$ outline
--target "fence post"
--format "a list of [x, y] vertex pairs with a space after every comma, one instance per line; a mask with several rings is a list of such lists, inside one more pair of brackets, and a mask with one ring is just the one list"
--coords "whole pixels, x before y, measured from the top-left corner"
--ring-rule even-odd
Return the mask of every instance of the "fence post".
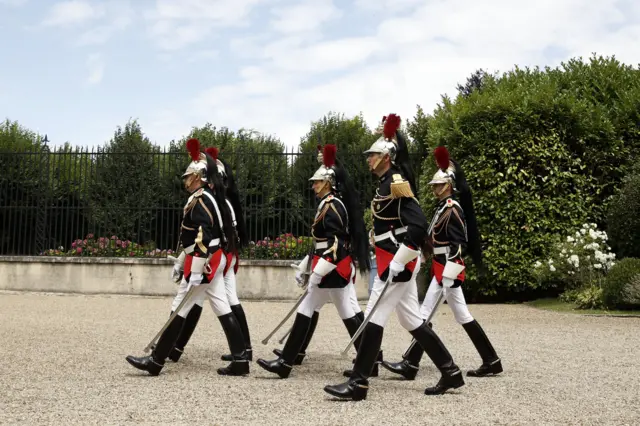
[[48, 140], [47, 135], [45, 135], [40, 153], [40, 169], [39, 190], [37, 196], [36, 226], [35, 247], [36, 255], [38, 255], [47, 249], [46, 244], [48, 240], [47, 235], [48, 213], [49, 185], [49, 170], [50, 150], [47, 144]]

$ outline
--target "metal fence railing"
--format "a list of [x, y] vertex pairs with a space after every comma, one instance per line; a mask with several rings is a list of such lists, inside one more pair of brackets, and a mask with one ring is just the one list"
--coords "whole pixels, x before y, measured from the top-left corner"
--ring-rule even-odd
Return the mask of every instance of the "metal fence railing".
[[[180, 176], [190, 161], [185, 152], [157, 151], [141, 153], [124, 153], [82, 149], [51, 151], [45, 146], [40, 152], [0, 152], [0, 255], [149, 256], [163, 256], [177, 248], [182, 210], [187, 195], [182, 188]], [[243, 253], [246, 258], [298, 258], [308, 244], [309, 225], [315, 211], [315, 201], [308, 180], [319, 165], [314, 153], [239, 150], [221, 153], [221, 157], [232, 166], [240, 192], [247, 229], [254, 244]], [[342, 153], [340, 157], [348, 169], [361, 193], [361, 203], [367, 208], [375, 187], [375, 181], [368, 171], [364, 156], [359, 153]], [[420, 169], [420, 158], [413, 154], [412, 160], [417, 176]]]

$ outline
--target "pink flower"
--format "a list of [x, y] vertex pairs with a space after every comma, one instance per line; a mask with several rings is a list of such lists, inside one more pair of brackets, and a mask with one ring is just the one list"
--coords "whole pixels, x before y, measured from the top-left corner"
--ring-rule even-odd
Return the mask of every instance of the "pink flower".
[[130, 252], [129, 255], [131, 257], [135, 256], [135, 253], [134, 252]]
[[122, 241], [120, 240], [116, 240], [116, 247], [120, 247], [122, 245]]
[[278, 258], [278, 256], [279, 258], [278, 253], [274, 253], [273, 257], [276, 258]]
[[74, 241], [71, 246], [73, 247], [71, 248], [75, 248], [77, 244], [76, 243], [75, 241]]
[[84, 246], [85, 245], [87, 244], [87, 240], [85, 239], [83, 242]]
[[78, 253], [82, 253], [82, 247], [77, 247], [76, 252]]
[[108, 239], [104, 237], [100, 237], [99, 240], [102, 244], [103, 243], [108, 240]]
[[304, 242], [303, 241], [303, 239], [302, 238], [298, 238], [297, 242], [300, 243]]
[[113, 236], [112, 235], [111, 240], [117, 240], [117, 236]]
[[92, 239], [94, 238], [94, 234], [90, 234], [92, 233], [89, 234], [85, 237], [88, 239]]
[[279, 248], [280, 247], [280, 243], [275, 243], [274, 246], [275, 248]]

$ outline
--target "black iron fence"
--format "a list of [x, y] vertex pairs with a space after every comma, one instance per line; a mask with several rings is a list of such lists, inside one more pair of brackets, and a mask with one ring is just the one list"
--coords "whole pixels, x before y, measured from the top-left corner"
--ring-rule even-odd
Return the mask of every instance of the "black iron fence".
[[[81, 149], [51, 151], [45, 146], [41, 152], [0, 152], [0, 255], [128, 256], [163, 256], [176, 250], [183, 207], [187, 195], [182, 188], [180, 177], [190, 161], [186, 153], [160, 150], [142, 153], [126, 153]], [[319, 166], [315, 153], [304, 154], [293, 150], [281, 152], [261, 152], [254, 149], [220, 153], [221, 157], [232, 165], [241, 195], [246, 225], [253, 244], [243, 252], [246, 258], [300, 258], [307, 248], [310, 222], [315, 212], [315, 200], [308, 180]], [[368, 207], [376, 182], [367, 169], [365, 158], [361, 153], [342, 153], [341, 157], [359, 188], [362, 206]], [[412, 161], [417, 176], [420, 169], [420, 158], [413, 154]]]

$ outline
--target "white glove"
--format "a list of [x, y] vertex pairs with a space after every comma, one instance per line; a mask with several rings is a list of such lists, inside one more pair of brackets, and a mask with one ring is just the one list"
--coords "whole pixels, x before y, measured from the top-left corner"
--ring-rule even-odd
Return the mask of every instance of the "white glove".
[[176, 282], [181, 279], [181, 275], [183, 271], [183, 265], [176, 263], [173, 267], [171, 274], [171, 278]]
[[451, 279], [446, 277], [442, 277], [442, 285], [445, 287], [449, 288], [454, 285], [455, 281]]
[[197, 286], [201, 284], [204, 276], [203, 275], [202, 273], [192, 273], [190, 276], [189, 280], [189, 284], [192, 286]]
[[321, 283], [323, 277], [316, 273], [312, 273], [310, 276], [309, 281], [309, 285], [316, 285], [316, 286]]
[[406, 266], [394, 260], [392, 260], [389, 265], [389, 269], [388, 267], [389, 273], [390, 281], [393, 281], [394, 278], [402, 272], [404, 271], [405, 267]]

